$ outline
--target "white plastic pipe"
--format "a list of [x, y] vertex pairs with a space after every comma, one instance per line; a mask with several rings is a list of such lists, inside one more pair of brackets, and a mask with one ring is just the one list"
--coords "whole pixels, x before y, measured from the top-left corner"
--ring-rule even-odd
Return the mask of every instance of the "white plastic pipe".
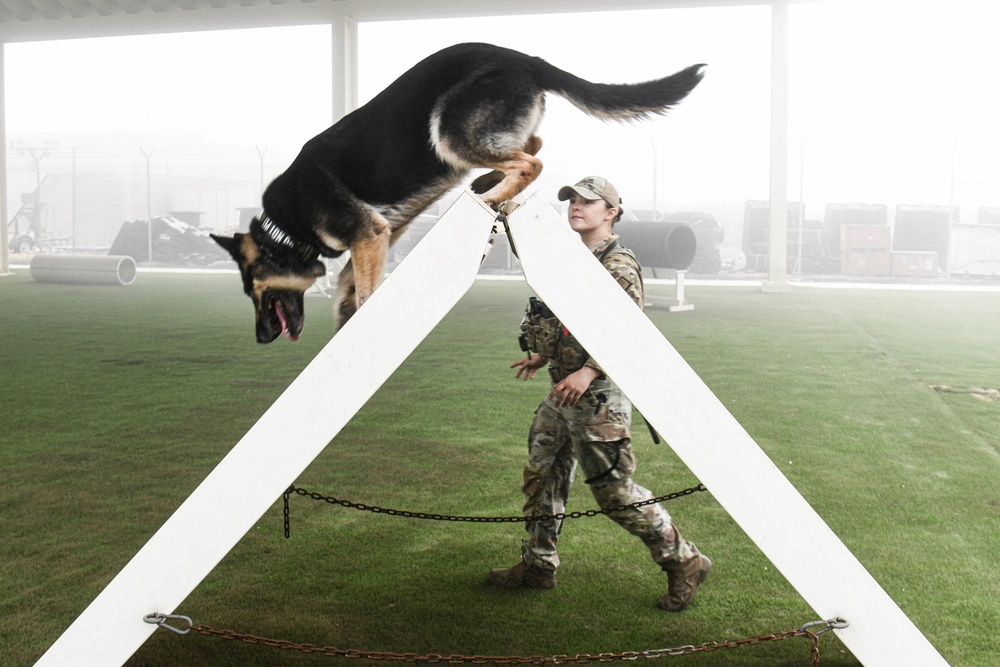
[[33, 256], [30, 265], [30, 272], [33, 279], [42, 282], [59, 282], [118, 285], [130, 285], [135, 281], [137, 269], [134, 259], [129, 256], [101, 255], [73, 255], [39, 254]]

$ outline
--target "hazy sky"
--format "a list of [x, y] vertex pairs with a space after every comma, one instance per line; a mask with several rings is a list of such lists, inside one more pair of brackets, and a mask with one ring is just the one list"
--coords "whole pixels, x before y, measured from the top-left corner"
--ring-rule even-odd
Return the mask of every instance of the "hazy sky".
[[[545, 169], [537, 187], [546, 194], [587, 173], [602, 173], [618, 183], [627, 204], [674, 208], [710, 202], [768, 198], [770, 11], [766, 6], [367, 24], [360, 25], [360, 98], [367, 100], [415, 61], [444, 46], [461, 41], [489, 41], [537, 55], [592, 81], [632, 82], [666, 75], [693, 63], [708, 63], [705, 80], [670, 116], [634, 125], [609, 125], [588, 117], [551, 95], [541, 131]], [[967, 0], [890, 2], [838, 0], [791, 8], [791, 115], [789, 196], [798, 198], [801, 155], [806, 202], [926, 203], [1000, 206], [1000, 182], [1000, 164], [1000, 94], [995, 36], [1000, 20], [1000, 2]], [[292, 150], [330, 124], [330, 30], [324, 26], [10, 45], [6, 47], [7, 123], [9, 137], [71, 131], [133, 130], [185, 134], [232, 145]]]

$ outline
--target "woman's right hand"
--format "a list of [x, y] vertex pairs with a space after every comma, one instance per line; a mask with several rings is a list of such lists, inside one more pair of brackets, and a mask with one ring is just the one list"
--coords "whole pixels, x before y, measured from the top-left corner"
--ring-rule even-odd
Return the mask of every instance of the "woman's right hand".
[[516, 368], [515, 380], [522, 377], [525, 381], [533, 379], [537, 371], [543, 367], [547, 362], [542, 356], [535, 354], [523, 358], [511, 364], [510, 368]]

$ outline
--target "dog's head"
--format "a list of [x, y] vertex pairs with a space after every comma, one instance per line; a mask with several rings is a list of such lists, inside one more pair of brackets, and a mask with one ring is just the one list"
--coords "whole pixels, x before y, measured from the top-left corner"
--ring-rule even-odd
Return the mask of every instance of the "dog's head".
[[242, 277], [245, 293], [252, 299], [255, 309], [257, 342], [270, 343], [282, 334], [291, 340], [297, 340], [304, 326], [304, 292], [314, 284], [316, 279], [326, 274], [326, 266], [316, 259], [301, 258], [290, 261], [288, 257], [277, 257], [263, 248], [248, 234], [237, 233], [232, 237], [212, 235], [213, 239], [233, 256], [238, 265]]

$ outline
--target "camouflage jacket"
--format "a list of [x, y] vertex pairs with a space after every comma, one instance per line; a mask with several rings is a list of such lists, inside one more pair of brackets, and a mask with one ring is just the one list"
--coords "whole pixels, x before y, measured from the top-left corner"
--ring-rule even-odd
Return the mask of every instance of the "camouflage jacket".
[[[593, 367], [603, 374], [602, 369], [576, 339], [541, 301], [533, 298], [529, 303], [526, 314], [521, 326], [527, 349], [540, 355], [549, 363], [549, 371], [554, 381], [558, 382], [585, 365]], [[618, 235], [612, 234], [593, 249], [594, 254], [639, 307], [643, 307], [643, 287], [640, 266], [633, 253], [628, 249], [617, 243]], [[599, 308], [595, 307], [595, 312], [599, 313]]]

